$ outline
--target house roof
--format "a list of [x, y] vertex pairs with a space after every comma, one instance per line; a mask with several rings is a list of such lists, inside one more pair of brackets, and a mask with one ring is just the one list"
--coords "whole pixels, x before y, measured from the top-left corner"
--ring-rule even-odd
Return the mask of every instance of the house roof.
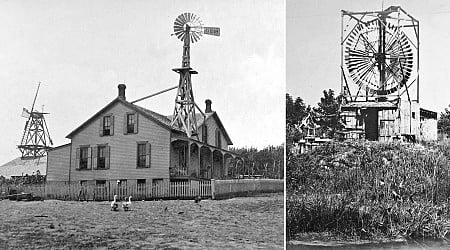
[[[121, 103], [127, 107], [135, 111], [165, 128], [173, 131], [185, 133], [180, 127], [175, 125], [171, 125], [171, 116], [165, 116], [150, 110], [131, 103], [121, 98], [117, 97], [111, 102], [74, 130], [65, 137], [70, 139], [81, 130], [95, 120], [109, 108], [117, 103]], [[218, 125], [221, 129], [228, 143], [228, 144], [232, 145], [232, 142], [216, 112], [206, 113], [206, 117], [205, 121], [211, 117], [215, 118]], [[202, 126], [204, 121], [202, 114], [196, 114], [197, 126]]]
[[96, 119], [108, 109], [117, 103], [121, 103], [127, 107], [137, 112], [147, 118], [151, 120], [165, 128], [173, 130], [177, 130], [182, 131], [178, 128], [174, 127], [170, 125], [170, 120], [166, 117], [162, 115], [152, 111], [130, 103], [118, 97], [112, 101], [86, 121], [74, 130], [68, 135], [65, 137], [70, 139], [82, 129], [84, 128]]
[[[198, 113], [195, 114], [196, 116], [197, 127], [199, 127], [203, 125], [205, 121], [206, 121], [212, 117], [215, 119], [217, 124], [222, 131], [224, 136], [227, 141], [227, 142], [229, 145], [233, 145], [233, 144], [230, 137], [229, 136], [219, 117], [215, 111], [209, 113], [205, 113], [205, 120], [204, 117], [202, 114]], [[167, 119], [171, 120], [173, 116], [171, 115], [166, 117], [168, 118]]]

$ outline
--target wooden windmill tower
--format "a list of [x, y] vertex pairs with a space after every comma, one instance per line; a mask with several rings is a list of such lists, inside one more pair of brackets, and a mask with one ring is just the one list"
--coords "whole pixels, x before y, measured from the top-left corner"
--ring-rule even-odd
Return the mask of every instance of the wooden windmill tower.
[[358, 132], [370, 140], [389, 140], [393, 138], [404, 137], [414, 140], [418, 132], [419, 120], [419, 21], [414, 18], [398, 6], [392, 6], [384, 10], [378, 11], [356, 12], [342, 11], [341, 52], [341, 94], [346, 103], [341, 108], [346, 117], [347, 128], [354, 132]]
[[25, 108], [23, 108], [22, 116], [27, 118], [22, 138], [21, 143], [18, 148], [22, 155], [21, 156], [22, 159], [32, 159], [40, 157], [45, 156], [48, 149], [50, 149], [53, 144], [45, 120], [44, 115], [50, 113], [39, 112], [34, 110], [34, 108], [40, 85], [40, 81], [37, 89], [30, 112]]
[[191, 74], [197, 74], [197, 72], [190, 67], [190, 44], [198, 41], [203, 34], [206, 34], [216, 36], [220, 36], [220, 29], [216, 27], [203, 27], [202, 23], [198, 16], [191, 13], [183, 13], [177, 17], [174, 23], [174, 33], [180, 40], [184, 42], [183, 49], [182, 63], [181, 68], [172, 69], [180, 75], [177, 94], [175, 100], [175, 106], [173, 115], [171, 125], [176, 125], [184, 130], [189, 138], [194, 137], [198, 138], [198, 131], [195, 113], [195, 108], [201, 111], [197, 104], [195, 103], [191, 79]]

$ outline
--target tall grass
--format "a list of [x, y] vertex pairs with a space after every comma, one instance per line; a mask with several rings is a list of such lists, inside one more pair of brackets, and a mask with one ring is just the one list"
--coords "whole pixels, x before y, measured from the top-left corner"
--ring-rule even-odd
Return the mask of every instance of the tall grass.
[[287, 226], [289, 237], [303, 232], [329, 232], [366, 238], [383, 236], [388, 237], [402, 236], [413, 237], [445, 237], [450, 229], [450, 210], [447, 203], [450, 192], [450, 143], [444, 142], [423, 145], [398, 143], [388, 143], [361, 141], [348, 141], [346, 142], [335, 142], [324, 145], [306, 154], [295, 155], [289, 154], [287, 158]]

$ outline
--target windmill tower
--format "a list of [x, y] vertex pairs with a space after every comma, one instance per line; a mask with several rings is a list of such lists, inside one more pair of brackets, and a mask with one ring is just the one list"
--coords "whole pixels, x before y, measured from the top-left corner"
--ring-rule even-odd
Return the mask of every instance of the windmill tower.
[[383, 11], [359, 12], [342, 11], [341, 48], [341, 94], [345, 102], [341, 108], [343, 112], [347, 131], [354, 137], [358, 133], [370, 140], [389, 140], [395, 137], [405, 137], [413, 140], [418, 133], [419, 119], [419, 21], [414, 18], [398, 6], [391, 6]]
[[191, 13], [183, 13], [176, 18], [174, 24], [174, 33], [180, 40], [184, 42], [183, 49], [182, 63], [181, 68], [175, 68], [174, 71], [180, 75], [177, 93], [175, 100], [175, 106], [171, 123], [172, 126], [176, 124], [180, 128], [184, 130], [189, 138], [194, 137], [198, 138], [198, 131], [195, 113], [195, 108], [201, 111], [194, 101], [194, 97], [191, 79], [191, 74], [197, 74], [197, 72], [190, 67], [190, 44], [198, 41], [203, 34], [206, 34], [216, 36], [220, 36], [220, 29], [215, 27], [203, 27], [202, 23], [199, 17]]
[[50, 113], [39, 112], [34, 110], [36, 99], [39, 91], [40, 85], [40, 81], [37, 89], [30, 112], [25, 108], [23, 108], [22, 116], [27, 118], [22, 138], [21, 143], [18, 148], [22, 155], [21, 158], [24, 159], [32, 159], [40, 157], [45, 156], [48, 149], [50, 149], [53, 144], [48, 131], [47, 125], [45, 121], [44, 115]]

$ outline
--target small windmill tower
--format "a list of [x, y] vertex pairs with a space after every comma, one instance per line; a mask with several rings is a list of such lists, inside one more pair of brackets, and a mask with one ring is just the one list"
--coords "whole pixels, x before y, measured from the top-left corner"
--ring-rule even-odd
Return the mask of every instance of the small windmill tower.
[[199, 17], [191, 13], [183, 13], [177, 17], [174, 23], [174, 33], [180, 40], [184, 42], [182, 62], [181, 68], [172, 69], [180, 75], [177, 94], [175, 100], [175, 106], [171, 125], [177, 124], [179, 128], [183, 128], [189, 138], [194, 137], [198, 138], [198, 131], [195, 113], [196, 106], [201, 111], [195, 103], [191, 79], [191, 74], [197, 74], [197, 72], [190, 67], [190, 44], [198, 41], [203, 34], [206, 34], [216, 36], [220, 36], [220, 29], [215, 27], [203, 27]]
[[50, 113], [39, 112], [34, 110], [36, 99], [39, 91], [40, 85], [40, 81], [38, 86], [33, 102], [30, 112], [25, 108], [23, 108], [22, 116], [27, 118], [22, 138], [21, 143], [18, 148], [22, 155], [21, 158], [24, 159], [32, 159], [40, 157], [45, 156], [48, 149], [50, 149], [53, 144], [45, 121], [44, 115]]

